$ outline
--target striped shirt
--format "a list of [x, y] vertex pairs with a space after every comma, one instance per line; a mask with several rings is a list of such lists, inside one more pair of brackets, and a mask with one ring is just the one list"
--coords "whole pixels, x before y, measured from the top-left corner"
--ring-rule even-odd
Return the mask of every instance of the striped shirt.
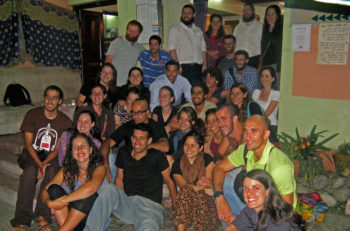
[[150, 85], [155, 81], [157, 77], [165, 73], [165, 68], [166, 62], [170, 60], [171, 58], [169, 54], [164, 51], [160, 50], [159, 55], [157, 60], [152, 60], [150, 57], [150, 51], [148, 50], [144, 50], [144, 51], [140, 53], [138, 60], [140, 61], [142, 68], [144, 76], [144, 81], [143, 79], [144, 86], [149, 88]]

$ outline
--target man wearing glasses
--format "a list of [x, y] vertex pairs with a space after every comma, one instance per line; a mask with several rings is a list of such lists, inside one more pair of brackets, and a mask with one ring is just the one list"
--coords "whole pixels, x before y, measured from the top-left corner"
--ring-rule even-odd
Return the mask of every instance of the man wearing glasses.
[[144, 123], [148, 125], [153, 133], [151, 134], [152, 140], [152, 144], [148, 145], [148, 149], [153, 148], [165, 153], [169, 151], [169, 147], [167, 135], [164, 127], [158, 125], [154, 120], [150, 118], [150, 113], [149, 106], [145, 98], [137, 98], [133, 103], [131, 113], [134, 119], [126, 123], [113, 132], [111, 136], [103, 143], [100, 150], [105, 159], [105, 164], [108, 171], [108, 178], [109, 182], [114, 182], [116, 174], [115, 161], [110, 159], [109, 158], [109, 153], [111, 148], [117, 145], [119, 145], [124, 141], [126, 146], [131, 147], [132, 145], [131, 138], [133, 129], [136, 124]]

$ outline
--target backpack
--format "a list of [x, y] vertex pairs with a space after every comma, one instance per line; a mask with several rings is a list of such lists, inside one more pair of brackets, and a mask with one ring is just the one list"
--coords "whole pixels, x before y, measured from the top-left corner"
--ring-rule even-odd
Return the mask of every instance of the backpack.
[[[27, 104], [32, 105], [32, 103], [30, 95], [27, 89], [22, 86], [23, 85], [17, 84], [9, 84], [6, 89], [5, 95], [3, 100], [5, 105], [10, 106], [8, 105], [14, 106], [18, 106]], [[9, 103], [7, 102], [9, 99]]]

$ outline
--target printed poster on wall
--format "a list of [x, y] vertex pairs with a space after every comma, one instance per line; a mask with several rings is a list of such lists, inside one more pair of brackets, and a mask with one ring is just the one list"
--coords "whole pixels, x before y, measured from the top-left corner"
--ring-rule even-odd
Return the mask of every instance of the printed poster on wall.
[[148, 43], [149, 41], [149, 37], [154, 34], [159, 35], [159, 28], [160, 28], [159, 24], [158, 15], [157, 4], [157, 0], [136, 0], [137, 12], [137, 19], [143, 26], [143, 31], [140, 36], [138, 40], [139, 43]]
[[318, 45], [317, 64], [324, 64], [343, 65], [347, 65], [347, 59], [349, 47], [350, 27], [350, 23], [324, 23], [319, 25]]

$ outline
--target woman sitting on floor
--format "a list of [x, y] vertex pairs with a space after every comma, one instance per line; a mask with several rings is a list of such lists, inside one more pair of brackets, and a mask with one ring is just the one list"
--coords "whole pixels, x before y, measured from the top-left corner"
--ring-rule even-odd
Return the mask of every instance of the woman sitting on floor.
[[205, 152], [209, 154], [214, 158], [217, 153], [219, 146], [219, 145], [222, 141], [223, 137], [221, 132], [218, 126], [216, 114], [216, 109], [209, 109], [206, 113], [206, 121], [207, 135], [205, 139], [204, 150]]
[[61, 167], [66, 153], [66, 151], [69, 145], [71, 137], [76, 133], [83, 133], [90, 137], [94, 143], [97, 149], [99, 149], [101, 145], [101, 143], [98, 139], [94, 137], [95, 132], [94, 130], [94, 126], [96, 121], [95, 114], [90, 110], [84, 110], [80, 111], [77, 117], [77, 121], [73, 121], [73, 124], [74, 128], [66, 131], [62, 133], [62, 134], [59, 141], [58, 152], [58, 160]]
[[[63, 162], [63, 166], [50, 183], [46, 186], [41, 195], [42, 200], [52, 211], [61, 230], [83, 230], [85, 226], [87, 217], [98, 195], [97, 192], [101, 185], [106, 183], [105, 179], [106, 171], [102, 155], [97, 150], [92, 141], [87, 135], [79, 133], [72, 137], [67, 153]], [[64, 188], [68, 188], [69, 193], [66, 192]]]
[[177, 226], [177, 230], [185, 230], [190, 227], [193, 226], [195, 230], [206, 230], [204, 231], [216, 230], [218, 226], [218, 219], [217, 212], [212, 194], [211, 182], [212, 178], [212, 173], [214, 166], [213, 158], [208, 154], [202, 152], [204, 143], [203, 138], [199, 133], [192, 131], [185, 136], [184, 155], [179, 159], [174, 162], [172, 169], [172, 176], [176, 184], [181, 188], [175, 203], [175, 213], [173, 223]]
[[280, 195], [278, 190], [270, 175], [265, 170], [256, 169], [247, 173], [247, 174], [243, 182], [243, 193], [244, 199], [247, 205], [236, 218], [231, 225], [230, 224], [224, 231], [254, 231], [267, 230], [290, 231], [295, 231], [306, 230], [301, 216], [294, 211], [291, 205], [284, 201]]

